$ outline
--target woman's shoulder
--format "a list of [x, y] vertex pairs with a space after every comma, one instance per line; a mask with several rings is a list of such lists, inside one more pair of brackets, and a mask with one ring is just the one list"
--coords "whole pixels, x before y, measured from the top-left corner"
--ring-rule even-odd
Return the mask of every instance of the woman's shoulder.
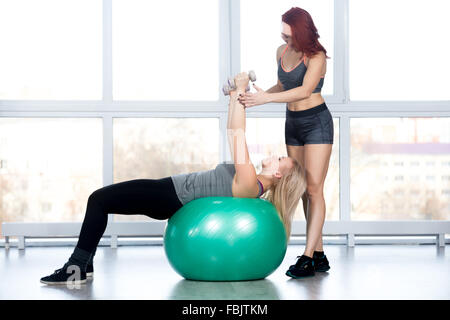
[[309, 55], [305, 55], [305, 56], [308, 61], [312, 59], [321, 60], [326, 61], [326, 56], [324, 52], [323, 51], [319, 51]]
[[280, 45], [277, 49], [277, 61], [279, 60], [281, 56], [283, 51], [287, 46], [287, 44], [284, 44]]
[[326, 55], [324, 51], [321, 50], [316, 52], [311, 56], [314, 57], [326, 58]]
[[314, 53], [311, 55], [305, 55], [305, 66], [308, 67], [311, 60], [317, 61], [315, 63], [327, 64], [326, 63], [326, 56], [324, 52], [323, 51], [319, 51], [315, 53]]
[[280, 51], [284, 50], [287, 46], [287, 44], [282, 44], [277, 48], [277, 52]]

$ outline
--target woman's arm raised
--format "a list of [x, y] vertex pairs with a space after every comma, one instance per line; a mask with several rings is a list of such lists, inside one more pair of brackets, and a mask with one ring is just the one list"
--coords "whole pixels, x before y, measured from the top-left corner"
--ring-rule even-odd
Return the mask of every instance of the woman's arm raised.
[[235, 77], [235, 81], [237, 89], [230, 92], [230, 98], [228, 114], [227, 133], [231, 154], [233, 158], [236, 171], [235, 179], [238, 190], [241, 197], [255, 197], [258, 193], [258, 187], [255, 169], [250, 159], [247, 146], [245, 133], [246, 125], [246, 116], [244, 107], [238, 100], [238, 95], [244, 93], [249, 81], [248, 75], [244, 72], [239, 74]]

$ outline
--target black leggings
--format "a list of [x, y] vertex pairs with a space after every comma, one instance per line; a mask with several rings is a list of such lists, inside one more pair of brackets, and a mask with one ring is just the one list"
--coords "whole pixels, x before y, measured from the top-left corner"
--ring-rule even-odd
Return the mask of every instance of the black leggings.
[[82, 225], [77, 246], [78, 247], [89, 252], [94, 252], [106, 228], [108, 219], [108, 213], [112, 213], [128, 215], [141, 214], [155, 219], [162, 220], [170, 218], [182, 205], [176, 194], [172, 179], [169, 177], [159, 179], [139, 179], [122, 182], [103, 187], [93, 192], [88, 198], [86, 214]]

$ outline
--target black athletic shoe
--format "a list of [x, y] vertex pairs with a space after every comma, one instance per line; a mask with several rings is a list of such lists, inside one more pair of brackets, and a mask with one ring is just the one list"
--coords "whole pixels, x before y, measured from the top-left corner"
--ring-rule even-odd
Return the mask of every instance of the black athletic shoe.
[[314, 264], [314, 260], [307, 256], [304, 255], [296, 257], [299, 258], [295, 265], [291, 265], [289, 269], [286, 273], [286, 275], [296, 279], [299, 278], [314, 276], [315, 275]]
[[52, 274], [48, 276], [41, 278], [39, 282], [49, 285], [65, 285], [63, 284], [74, 285], [83, 284], [87, 282], [86, 272], [80, 270], [78, 274], [79, 276], [76, 275], [77, 270], [68, 269], [68, 266], [65, 265], [63, 268], [58, 269]]
[[93, 278], [94, 268], [93, 270], [93, 265], [87, 265], [86, 274], [87, 278]]
[[329, 262], [327, 259], [326, 255], [323, 254], [321, 257], [315, 254], [313, 256], [314, 264], [314, 268], [316, 272], [325, 272], [329, 270], [330, 269]]

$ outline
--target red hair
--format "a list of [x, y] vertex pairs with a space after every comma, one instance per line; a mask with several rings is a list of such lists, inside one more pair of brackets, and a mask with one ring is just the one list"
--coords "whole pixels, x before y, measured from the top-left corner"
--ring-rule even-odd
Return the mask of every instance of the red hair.
[[325, 53], [326, 58], [330, 58], [326, 54], [327, 52], [325, 48], [319, 43], [318, 38], [320, 37], [315, 26], [311, 16], [306, 10], [297, 7], [293, 7], [282, 15], [282, 21], [287, 24], [291, 27], [292, 35], [292, 43], [294, 48], [298, 51], [302, 51], [306, 56], [310, 57], [321, 51]]

